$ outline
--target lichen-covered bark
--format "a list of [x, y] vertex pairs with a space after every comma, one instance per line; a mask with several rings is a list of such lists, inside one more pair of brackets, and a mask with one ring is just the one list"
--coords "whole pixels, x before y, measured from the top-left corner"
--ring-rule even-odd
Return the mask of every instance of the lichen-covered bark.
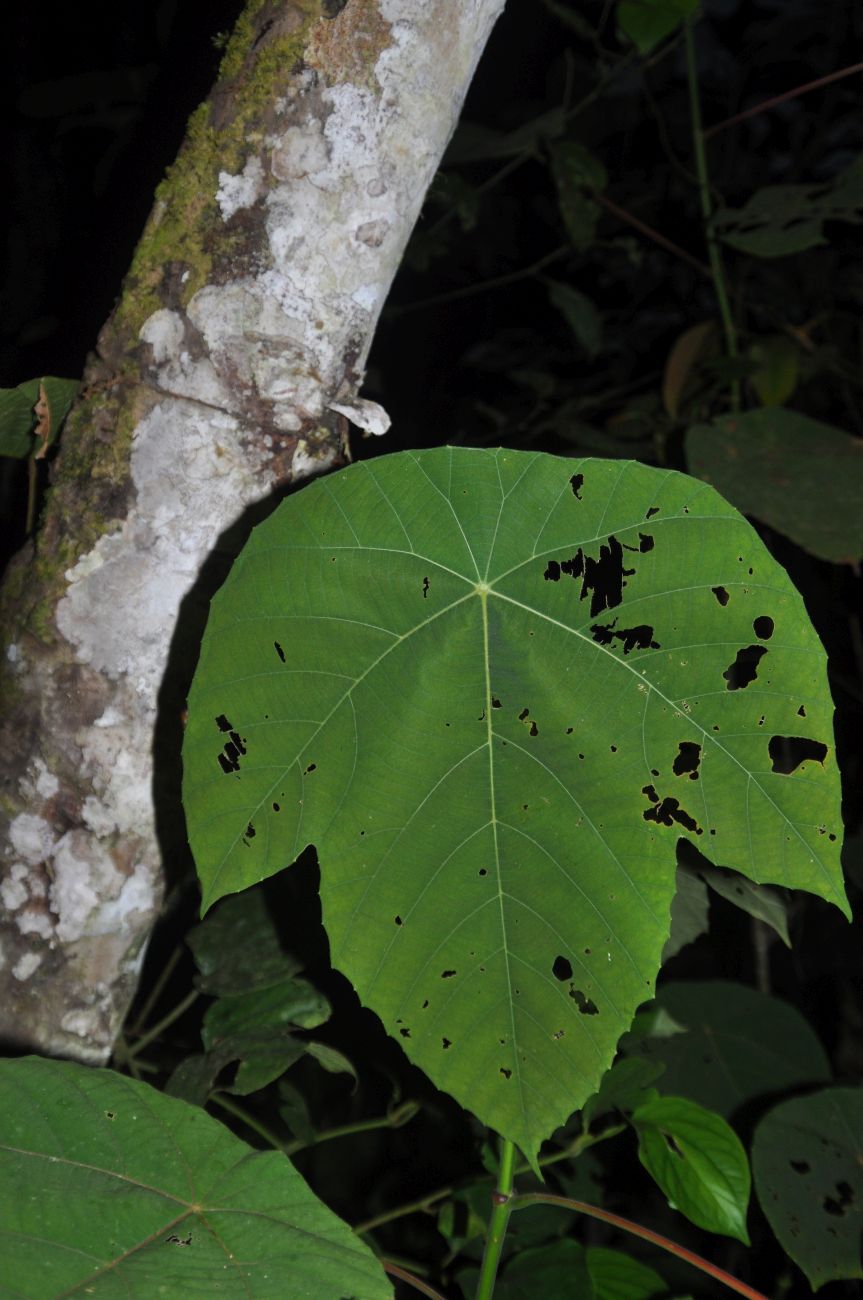
[[14, 563], [2, 595], [2, 742], [0, 746], [0, 1038], [9, 1044], [101, 1063], [107, 1057], [134, 987], [150, 927], [161, 903], [164, 858], [173, 854], [170, 786], [174, 791], [183, 685], [192, 669], [181, 643], [189, 595], [222, 533], [251, 505], [287, 484], [340, 462], [347, 418], [378, 433], [387, 418], [358, 394], [376, 319], [502, 0], [347, 0], [345, 6], [313, 0], [250, 0], [237, 26], [211, 98], [193, 117], [179, 158], [161, 186], [118, 304], [86, 374], [84, 394], [67, 424], [37, 542]]

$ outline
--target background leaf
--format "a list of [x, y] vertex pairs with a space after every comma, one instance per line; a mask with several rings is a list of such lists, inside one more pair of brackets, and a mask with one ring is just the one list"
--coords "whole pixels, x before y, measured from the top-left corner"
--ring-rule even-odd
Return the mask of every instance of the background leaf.
[[588, 1270], [593, 1286], [595, 1300], [651, 1300], [668, 1294], [669, 1288], [660, 1275], [653, 1269], [623, 1252], [603, 1247], [588, 1246], [586, 1253]]
[[[38, 452], [42, 455], [54, 443], [80, 385], [79, 381], [48, 376], [23, 382], [14, 388], [0, 389], [0, 456], [24, 458]], [[47, 437], [38, 442], [34, 435], [38, 423], [34, 408], [40, 397], [40, 385], [44, 385], [44, 392], [48, 407], [44, 424]]]
[[[823, 652], [786, 577], [739, 515], [702, 483], [630, 462], [576, 461], [534, 454], [443, 448], [362, 462], [290, 497], [253, 535], [211, 611], [185, 732], [185, 805], [206, 904], [279, 870], [313, 842], [321, 864], [321, 899], [333, 959], [418, 1066], [528, 1155], [594, 1091], [637, 1005], [650, 995], [667, 933], [678, 838], [688, 836], [755, 878], [811, 889], [846, 909], [833, 834], [839, 815]], [[773, 771], [776, 736], [808, 736], [815, 755], [788, 773]]]
[[684, 18], [693, 16], [698, 8], [699, 0], [621, 0], [618, 7], [618, 25], [621, 32], [633, 42], [640, 54], [647, 54], [678, 26]]
[[287, 1277], [293, 1296], [354, 1296], [358, 1300], [384, 1300], [394, 1293], [371, 1251], [311, 1192], [286, 1157], [274, 1152], [255, 1152], [203, 1111], [117, 1074], [62, 1062], [27, 1058], [0, 1062], [0, 1272], [6, 1292], [33, 1300], [49, 1300], [72, 1291], [99, 1296], [199, 1295], [284, 1300]]
[[863, 440], [791, 410], [772, 408], [723, 417], [708, 425], [695, 425], [688, 430], [685, 445], [690, 472], [710, 483], [741, 510], [776, 529], [818, 557], [836, 563], [857, 563], [863, 556]]
[[836, 1087], [794, 1098], [775, 1107], [756, 1128], [752, 1151], [753, 1171], [758, 1199], [783, 1249], [802, 1268], [814, 1290], [833, 1279], [863, 1279], [860, 1242], [863, 1223], [863, 1088]]
[[665, 1096], [647, 1101], [632, 1114], [632, 1122], [638, 1132], [640, 1160], [668, 1198], [671, 1207], [677, 1209], [699, 1227], [736, 1238], [747, 1244], [746, 1216], [751, 1182], [748, 1160], [739, 1139], [722, 1117], [684, 1098]]
[[765, 186], [757, 190], [742, 209], [719, 208], [713, 216], [713, 225], [725, 243], [738, 250], [761, 258], [773, 258], [799, 253], [827, 243], [823, 230], [825, 221], [836, 220], [858, 223], [863, 219], [863, 156], [859, 158], [827, 184]]
[[639, 1039], [634, 1048], [650, 1060], [662, 1063], [666, 1069], [656, 1085], [661, 1092], [685, 1096], [728, 1118], [745, 1103], [797, 1087], [829, 1080], [832, 1072], [823, 1047], [807, 1022], [791, 1004], [731, 981], [692, 981], [665, 984], [657, 993], [656, 1006], [687, 1032]]

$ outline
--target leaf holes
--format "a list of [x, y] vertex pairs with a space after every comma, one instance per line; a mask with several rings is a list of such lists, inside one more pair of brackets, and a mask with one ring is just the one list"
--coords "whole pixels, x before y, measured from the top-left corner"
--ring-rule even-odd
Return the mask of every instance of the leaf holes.
[[246, 755], [245, 739], [241, 737], [223, 714], [216, 718], [216, 723], [221, 732], [229, 731], [229, 739], [224, 745], [223, 750], [218, 756], [218, 761], [224, 773], [240, 772], [240, 758]]
[[525, 721], [529, 715], [529, 710], [526, 706], [518, 715], [518, 719], [521, 721]]
[[826, 744], [805, 737], [791, 737], [775, 735], [768, 741], [768, 752], [771, 760], [773, 772], [784, 775], [792, 774], [804, 762], [813, 760], [823, 764], [828, 752]]
[[115, 1112], [108, 1110], [104, 1111], [105, 1118], [112, 1122], [115, 1118]]
[[589, 947], [585, 947], [583, 951], [583, 956], [590, 957], [592, 954], [592, 949]]
[[683, 1154], [672, 1135], [666, 1131], [662, 1131], [662, 1135], [670, 1152], [678, 1158], [683, 1159]]
[[661, 648], [660, 644], [653, 639], [654, 630], [652, 626], [644, 624], [624, 629], [616, 629], [616, 619], [608, 624], [593, 624], [590, 629], [593, 640], [599, 645], [610, 645], [613, 639], [619, 640], [622, 644], [624, 655], [628, 655], [633, 649], [657, 649]]
[[845, 1215], [848, 1209], [854, 1203], [854, 1193], [850, 1184], [843, 1180], [836, 1184], [836, 1197], [826, 1196], [823, 1201], [823, 1208], [827, 1214], [840, 1217]]
[[428, 593], [430, 585], [429, 578], [426, 576], [423, 578], [422, 589], [423, 599], [427, 598]]
[[558, 1041], [564, 1037], [565, 1030], [560, 1029], [552, 1034], [552, 1038], [556, 1041]]
[[717, 586], [710, 589], [721, 606], [724, 607], [728, 604], [729, 598], [729, 591], [723, 586]]
[[756, 635], [763, 640], [768, 640], [773, 634], [775, 625], [774, 620], [770, 617], [765, 615], [756, 617], [753, 623], [753, 629]]
[[442, 1047], [445, 1052], [452, 1044], [452, 1041], [445, 1037], [442, 1037]]
[[580, 1013], [586, 1015], [594, 1015], [598, 1014], [598, 1008], [594, 1001], [583, 993], [583, 991], [574, 987], [570, 987], [569, 991], [569, 995], [575, 1002]]
[[251, 821], [249, 821], [246, 828], [243, 838], [243, 842], [247, 845], [255, 837], [256, 833], [255, 827]]
[[580, 492], [584, 482], [584, 474], [576, 474], [570, 477], [569, 482], [573, 493], [576, 498], [581, 500]]
[[678, 753], [672, 764], [673, 773], [678, 776], [688, 775], [691, 780], [698, 780], [701, 755], [701, 746], [694, 742], [683, 741], [679, 742]]
[[500, 709], [502, 706], [500, 699], [496, 697], [492, 697], [491, 705], [493, 709]]
[[756, 678], [760, 661], [767, 652], [766, 647], [751, 645], [742, 648], [738, 651], [735, 660], [722, 674], [726, 682], [726, 689], [730, 691], [744, 689], [752, 683]]
[[649, 519], [659, 513], [659, 507], [653, 506], [648, 509], [645, 518]]
[[281, 805], [276, 802], [272, 802], [272, 808], [273, 812], [278, 813], [281, 811]]
[[457, 971], [453, 969], [445, 969], [441, 974], [440, 979], [446, 979], [451, 978], [457, 975]]
[[303, 775], [305, 776], [310, 774], [314, 772], [317, 768], [317, 763], [311, 762], [304, 770]]
[[407, 1026], [400, 1028], [399, 1033], [402, 1038], [406, 1039], [411, 1037], [411, 1031]]
[[284, 663], [286, 662], [286, 657], [283, 649], [281, 645], [278, 641], [274, 641], [274, 648], [281, 662]]
[[682, 808], [677, 798], [669, 797], [660, 799], [654, 786], [649, 785], [642, 788], [642, 793], [651, 801], [652, 806], [643, 812], [643, 819], [670, 827], [675, 823], [681, 825], [686, 829], [699, 835], [704, 832], [698, 825], [695, 819]]
[[806, 718], [806, 713], [805, 706], [801, 705], [797, 711], [797, 715], [802, 718]]
[[571, 962], [563, 955], [558, 955], [555, 959], [552, 965], [552, 972], [556, 979], [563, 982], [570, 980], [573, 974]]
[[479, 869], [478, 874], [481, 878], [488, 874], [487, 869], [483, 867]]
[[422, 1004], [422, 1009], [424, 1010], [428, 1008], [429, 1004], [429, 1000], [425, 999]]
[[544, 580], [557, 582], [560, 578], [561, 574], [560, 564], [554, 560], [550, 560], [544, 572]]
[[508, 1068], [504, 1067], [500, 1067], [499, 1073], [505, 1080], [509, 1080], [512, 1075], [512, 1070]]
[[565, 734], [568, 735], [572, 734], [574, 729], [571, 725], [565, 729]]
[[403, 921], [400, 915], [396, 915], [394, 919], [394, 923], [397, 927], [401, 927], [403, 925]]

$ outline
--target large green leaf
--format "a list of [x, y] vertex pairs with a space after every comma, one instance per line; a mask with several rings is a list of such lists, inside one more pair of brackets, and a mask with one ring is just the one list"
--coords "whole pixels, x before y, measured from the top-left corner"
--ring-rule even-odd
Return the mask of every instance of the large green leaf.
[[861, 1224], [863, 1220], [863, 1088], [836, 1087], [786, 1101], [770, 1112], [756, 1129], [752, 1152], [754, 1182], [761, 1206], [784, 1250], [802, 1268], [814, 1290], [834, 1279], [863, 1279], [863, 1260], [861, 1256]]
[[213, 606], [188, 707], [184, 800], [206, 906], [289, 865], [309, 843], [319, 851], [323, 916], [333, 959], [409, 1054], [436, 1082], [528, 1154], [594, 1091], [637, 1005], [650, 996], [668, 928], [679, 836], [757, 879], [807, 889], [846, 908], [838, 860], [839, 805], [825, 659], [797, 593], [746, 522], [704, 483], [630, 462], [574, 461], [537, 454], [444, 448], [359, 463], [292, 496], [254, 533]]
[[385, 1300], [393, 1291], [375, 1257], [327, 1207], [319, 1202], [287, 1159], [279, 1153], [254, 1151], [203, 1111], [117, 1074], [55, 1061], [29, 1058], [0, 1062], [0, 1273], [2, 1294], [36, 1300], [53, 1300], [60, 1295], [118, 1297], [191, 1296], [320, 1300], [351, 1296], [358, 1300]]
[[855, 563], [863, 559], [863, 440], [792, 410], [772, 407], [721, 418], [708, 425], [695, 425], [688, 430], [686, 441], [687, 461], [692, 472], [718, 489], [742, 511], [765, 522], [817, 556], [835, 563]]

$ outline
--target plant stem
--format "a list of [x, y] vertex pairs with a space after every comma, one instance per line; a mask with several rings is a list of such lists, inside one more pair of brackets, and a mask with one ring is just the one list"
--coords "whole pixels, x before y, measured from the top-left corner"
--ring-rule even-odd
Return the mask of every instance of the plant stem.
[[133, 1046], [128, 1047], [126, 1053], [127, 1060], [133, 1058], [186, 1012], [200, 996], [199, 990], [193, 990], [163, 1017], [145, 1034], [140, 1037]]
[[770, 98], [752, 107], [714, 125], [704, 133], [704, 140], [725, 129], [737, 124], [798, 96], [823, 87], [847, 76], [863, 72], [863, 62], [858, 62]]
[[687, 1262], [749, 1300], [767, 1300], [766, 1296], [700, 1256], [675, 1242], [641, 1225], [598, 1207], [572, 1199], [539, 1192], [530, 1192], [510, 1197], [508, 1210], [514, 1210], [538, 1203], [555, 1205], [582, 1213], [618, 1228], [653, 1244]]
[[381, 1258], [380, 1262], [387, 1273], [406, 1282], [418, 1291], [434, 1300], [445, 1300], [442, 1294], [421, 1279], [412, 1274], [391, 1260]]
[[500, 1163], [496, 1188], [492, 1195], [492, 1208], [475, 1300], [491, 1300], [508, 1222], [513, 1189], [516, 1148], [510, 1140], [501, 1138]]
[[35, 529], [38, 485], [38, 469], [34, 455], [30, 456], [27, 463], [28, 467], [28, 489], [25, 528], [25, 533], [27, 537], [31, 536]]
[[[687, 19], [684, 24], [685, 50], [692, 133], [701, 210], [703, 218], [709, 265], [725, 337], [726, 351], [729, 358], [734, 359], [739, 355], [737, 333], [730, 307], [718, 240], [711, 223], [712, 203], [707, 165], [694, 44], [692, 19]], [[740, 381], [733, 379], [730, 390], [732, 410], [740, 410]]]
[[214, 1092], [207, 1099], [241, 1121], [244, 1125], [257, 1134], [271, 1147], [287, 1155], [286, 1148], [269, 1128], [259, 1121], [231, 1098], [227, 1097], [224, 1093]]
[[[448, 1184], [412, 1201], [383, 1212], [353, 1227], [352, 1231], [360, 1235], [410, 1214], [429, 1211], [435, 1203], [452, 1195], [462, 1186], [479, 1186], [490, 1179], [485, 1177], [466, 1184]], [[627, 1125], [621, 1124], [605, 1130], [600, 1135], [581, 1134], [565, 1149], [540, 1159], [539, 1166], [543, 1168], [567, 1159], [576, 1159], [584, 1151], [599, 1142], [607, 1140], [627, 1130]], [[531, 1172], [531, 1167], [525, 1162], [515, 1167], [514, 1176]]]
[[178, 943], [164, 964], [132, 1026], [128, 1028], [127, 1033], [135, 1034], [139, 1032], [148, 1019], [159, 999], [185, 948], [185, 944]]
[[286, 1154], [291, 1155], [299, 1151], [333, 1139], [385, 1128], [396, 1128], [405, 1124], [416, 1115], [420, 1108], [419, 1103], [410, 1100], [404, 1102], [387, 1115], [359, 1121], [316, 1133], [312, 1139], [305, 1141], [298, 1139], [285, 1145], [283, 1148]]

